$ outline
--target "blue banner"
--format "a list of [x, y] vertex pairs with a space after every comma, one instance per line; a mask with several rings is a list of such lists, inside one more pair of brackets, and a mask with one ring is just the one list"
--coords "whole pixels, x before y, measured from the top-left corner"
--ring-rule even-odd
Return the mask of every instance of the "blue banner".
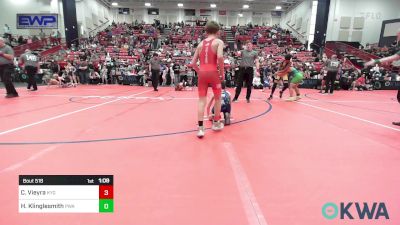
[[17, 29], [58, 29], [58, 14], [17, 14]]

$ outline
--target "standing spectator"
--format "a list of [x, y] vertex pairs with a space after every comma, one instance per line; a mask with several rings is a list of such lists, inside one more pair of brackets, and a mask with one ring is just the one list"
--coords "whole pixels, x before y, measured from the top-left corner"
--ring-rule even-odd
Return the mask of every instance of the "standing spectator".
[[88, 64], [86, 60], [81, 60], [78, 69], [78, 74], [80, 81], [81, 84], [85, 84], [88, 83], [87, 78], [88, 69]]
[[176, 86], [174, 85], [175, 83], [175, 76], [173, 66], [173, 64], [171, 63], [169, 68], [171, 80], [171, 86]]
[[7, 92], [6, 98], [9, 98], [18, 97], [18, 94], [12, 82], [12, 78], [11, 76], [13, 69], [13, 65], [14, 53], [13, 49], [9, 46], [5, 44], [5, 40], [4, 39], [0, 37], [0, 74], [2, 81], [3, 82]]
[[46, 46], [48, 45], [46, 35], [43, 30], [44, 29], [40, 29], [40, 33], [39, 34], [40, 40], [41, 40], [43, 45]]
[[57, 45], [57, 32], [56, 31], [52, 31], [52, 33], [50, 37], [51, 46], [52, 45]]
[[174, 85], [176, 86], [180, 81], [180, 66], [178, 62], [176, 61], [173, 66], [174, 75], [175, 75], [174, 81], [175, 81]]
[[154, 90], [154, 91], [158, 91], [157, 87], [158, 87], [160, 72], [161, 61], [160, 60], [157, 53], [154, 53], [152, 58], [149, 63], [149, 71], [151, 71], [151, 77], [152, 83]]
[[32, 91], [37, 91], [37, 86], [35, 76], [40, 68], [38, 56], [34, 55], [29, 49], [26, 49], [24, 54], [20, 56], [19, 63], [24, 66], [24, 68], [29, 78], [28, 80], [28, 84], [27, 88], [29, 91], [32, 85], [33, 89]]
[[54, 77], [55, 74], [57, 74], [58, 77], [60, 70], [60, 65], [56, 62], [53, 60], [52, 60], [49, 66], [49, 68], [51, 71]]
[[327, 75], [326, 82], [325, 93], [323, 94], [328, 94], [328, 90], [330, 89], [330, 94], [333, 94], [335, 80], [338, 72], [340, 68], [340, 61], [338, 60], [336, 55], [332, 55], [331, 59], [326, 61], [325, 65], [327, 70]]
[[239, 68], [240, 72], [237, 80], [235, 96], [233, 102], [237, 102], [243, 85], [243, 81], [246, 81], [247, 90], [246, 97], [247, 102], [250, 103], [250, 98], [251, 94], [252, 84], [254, 73], [254, 68], [252, 67], [256, 66], [256, 74], [258, 77], [260, 76], [259, 71], [259, 66], [258, 53], [257, 51], [253, 51], [253, 44], [249, 41], [247, 41], [246, 48], [247, 46], [246, 50], [241, 50], [243, 51], [238, 52], [238, 55], [242, 57]]
[[75, 86], [77, 85], [76, 73], [75, 75], [76, 72], [76, 68], [69, 62], [66, 67], [65, 70], [66, 75], [69, 79], [74, 87]]
[[163, 67], [162, 74], [162, 85], [166, 85], [167, 81], [168, 66], [166, 65], [161, 66]]
[[57, 31], [57, 41], [58, 45], [61, 45], [61, 33], [58, 29]]
[[6, 24], [4, 26], [4, 37], [5, 39], [6, 37], [11, 45], [12, 38], [11, 31], [10, 27]]
[[108, 70], [106, 66], [107, 65], [103, 65], [102, 69], [101, 70], [101, 78], [102, 82], [100, 83], [105, 84], [107, 84], [107, 78], [108, 80], [107, 73], [108, 75]]

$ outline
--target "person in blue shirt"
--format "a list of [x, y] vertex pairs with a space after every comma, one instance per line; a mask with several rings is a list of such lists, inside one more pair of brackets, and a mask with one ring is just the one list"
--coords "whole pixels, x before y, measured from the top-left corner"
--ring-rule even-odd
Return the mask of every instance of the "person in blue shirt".
[[[231, 94], [226, 89], [226, 85], [224, 80], [222, 83], [221, 81], [221, 86], [222, 90], [221, 95], [221, 113], [223, 113], [224, 117], [224, 121], [225, 125], [230, 125], [231, 121]], [[210, 119], [214, 118], [214, 107], [212, 108], [211, 113], [212, 113], [210, 116], [210, 109], [214, 101], [214, 96], [213, 96], [208, 104], [207, 109], [207, 114]]]

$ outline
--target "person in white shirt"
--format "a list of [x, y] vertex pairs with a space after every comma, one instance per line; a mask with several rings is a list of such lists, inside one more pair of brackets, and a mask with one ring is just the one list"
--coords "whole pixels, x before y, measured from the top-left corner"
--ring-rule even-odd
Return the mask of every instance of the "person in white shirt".
[[106, 66], [106, 64], [104, 64], [101, 70], [101, 76], [102, 84], [107, 84], [107, 83], [108, 75], [107, 77], [108, 70]]
[[167, 78], [166, 80], [168, 71], [168, 66], [164, 65], [166, 66], [163, 66], [162, 79], [163, 80], [162, 85], [164, 86], [166, 84]]
[[175, 82], [174, 84], [175, 78], [173, 67], [173, 63], [171, 63], [169, 68], [171, 80], [171, 86], [174, 86]]
[[380, 72], [380, 68], [378, 64], [376, 64], [371, 70], [371, 72], [379, 73]]

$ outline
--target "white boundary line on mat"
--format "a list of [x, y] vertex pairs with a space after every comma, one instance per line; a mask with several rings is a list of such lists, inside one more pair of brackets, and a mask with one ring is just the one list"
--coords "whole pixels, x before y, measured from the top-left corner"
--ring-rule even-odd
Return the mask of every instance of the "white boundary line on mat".
[[332, 113], [346, 117], [360, 121], [378, 126], [396, 131], [400, 131], [400, 129], [399, 129], [389, 126], [375, 122], [369, 120], [343, 113], [328, 109], [321, 107], [316, 106], [299, 101], [295, 102], [299, 104], [300, 104], [313, 108], [323, 111]]
[[[73, 111], [66, 113], [61, 114], [56, 116], [45, 119], [32, 123], [22, 126], [0, 132], [0, 136], [3, 135], [11, 133], [27, 128], [44, 123], [50, 121], [61, 118], [78, 113], [84, 111], [88, 110], [102, 106], [115, 102], [122, 100], [123, 99], [118, 98], [116, 99], [99, 104]], [[141, 92], [129, 96], [127, 97], [132, 97], [138, 95], [152, 91], [153, 90], [149, 90]]]
[[265, 216], [264, 216], [255, 196], [255, 194], [253, 193], [251, 185], [236, 153], [232, 144], [230, 143], [223, 143], [224, 148], [228, 157], [235, 179], [238, 190], [247, 219], [250, 225], [268, 225]]

